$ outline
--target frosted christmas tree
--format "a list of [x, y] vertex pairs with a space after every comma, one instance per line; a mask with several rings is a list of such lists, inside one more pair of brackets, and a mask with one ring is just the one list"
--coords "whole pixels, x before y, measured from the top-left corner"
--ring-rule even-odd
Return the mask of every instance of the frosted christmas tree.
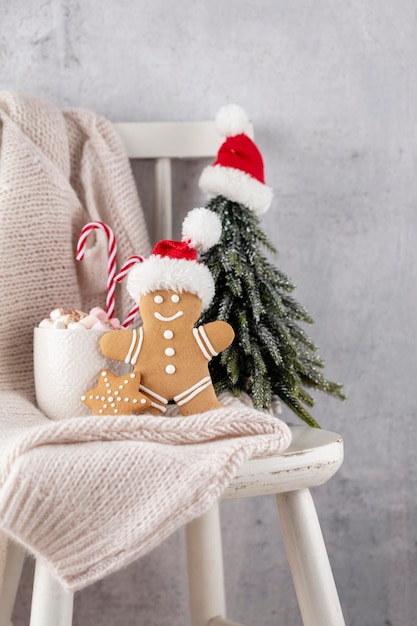
[[204, 313], [201, 322], [205, 323], [217, 319], [226, 320], [233, 328], [237, 336], [232, 345], [211, 361], [211, 373], [217, 392], [229, 390], [237, 395], [242, 391], [248, 393], [257, 409], [269, 408], [276, 396], [310, 426], [319, 426], [308, 410], [315, 404], [310, 389], [318, 389], [339, 398], [344, 399], [341, 385], [327, 380], [323, 373], [324, 363], [318, 353], [318, 348], [299, 324], [312, 324], [313, 320], [306, 310], [293, 297], [294, 286], [288, 277], [267, 259], [265, 252], [277, 252], [262, 229], [259, 215], [268, 210], [272, 200], [272, 189], [265, 184], [263, 160], [257, 147], [247, 134], [248, 120], [246, 113], [236, 105], [229, 105], [219, 110], [216, 120], [220, 133], [226, 138], [219, 150], [216, 161], [204, 170], [200, 179], [200, 187], [210, 198], [206, 206], [220, 217], [222, 224], [222, 235], [219, 243], [202, 257], [202, 261], [208, 266], [215, 280], [215, 296], [209, 309]]

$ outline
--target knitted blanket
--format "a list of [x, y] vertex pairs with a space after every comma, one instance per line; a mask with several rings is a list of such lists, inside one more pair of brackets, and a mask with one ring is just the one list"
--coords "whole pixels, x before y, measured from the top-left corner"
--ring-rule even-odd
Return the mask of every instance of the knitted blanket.
[[[98, 234], [80, 265], [73, 260], [78, 235], [85, 222], [102, 219], [116, 232], [121, 263], [132, 254], [149, 254], [144, 220], [127, 158], [110, 123], [85, 110], [61, 111], [47, 102], [3, 92], [0, 96], [1, 145], [0, 164], [0, 275], [2, 280], [0, 354], [0, 528], [5, 534], [0, 541], [0, 583], [5, 554], [5, 537], [9, 535], [26, 547], [30, 553], [44, 559], [67, 588], [77, 590], [124, 566], [157, 545], [178, 527], [207, 510], [218, 499], [244, 459], [284, 450], [290, 444], [290, 430], [281, 420], [258, 412], [236, 400], [225, 398], [225, 408], [185, 418], [174, 415], [157, 418], [149, 415], [109, 417], [76, 417], [52, 423], [36, 408], [33, 379], [32, 348], [33, 327], [57, 305], [86, 309], [105, 302], [107, 241]], [[125, 314], [132, 304], [122, 290], [117, 294], [121, 315]]]
[[180, 526], [205, 512], [220, 496], [245, 459], [281, 451], [290, 443], [289, 431], [280, 421], [250, 409], [236, 401], [228, 407], [185, 418], [175, 417], [134, 416], [74, 418], [52, 423], [35, 417], [32, 409], [33, 422], [24, 432], [13, 437], [4, 445], [0, 470], [0, 511], [1, 527], [29, 549], [31, 553], [44, 558], [65, 586], [73, 590], [79, 589], [128, 564], [154, 547]]

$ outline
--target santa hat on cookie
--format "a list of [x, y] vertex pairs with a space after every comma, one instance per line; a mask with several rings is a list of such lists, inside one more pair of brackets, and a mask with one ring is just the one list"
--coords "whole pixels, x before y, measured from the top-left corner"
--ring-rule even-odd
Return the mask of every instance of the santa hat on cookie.
[[261, 215], [270, 208], [273, 193], [271, 188], [265, 184], [263, 158], [256, 145], [247, 134], [249, 130], [249, 120], [245, 111], [239, 105], [231, 104], [220, 108], [216, 116], [216, 123], [220, 134], [226, 138], [219, 150], [215, 162], [203, 170], [199, 182], [200, 189], [210, 197], [223, 196], [230, 200], [244, 205]]
[[198, 296], [202, 301], [203, 310], [208, 307], [214, 295], [215, 288], [213, 278], [208, 268], [198, 262], [197, 251], [206, 251], [218, 243], [221, 235], [221, 222], [216, 214], [205, 208], [196, 208], [189, 212], [183, 222], [182, 235], [182, 241], [161, 240], [155, 245], [151, 255], [141, 263], [135, 264], [129, 272], [127, 278], [127, 291], [137, 303], [141, 296], [154, 291], [168, 289], [180, 292], [189, 292]]

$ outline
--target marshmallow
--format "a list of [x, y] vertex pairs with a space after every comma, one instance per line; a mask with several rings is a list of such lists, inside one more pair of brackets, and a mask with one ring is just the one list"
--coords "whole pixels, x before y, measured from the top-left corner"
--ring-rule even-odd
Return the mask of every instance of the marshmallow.
[[54, 321], [60, 317], [66, 312], [65, 309], [61, 308], [56, 308], [58, 309], [54, 309], [50, 314], [50, 318], [53, 322]]
[[94, 315], [89, 314], [82, 318], [79, 322], [81, 325], [87, 329], [90, 329], [100, 320]]
[[75, 309], [70, 310], [60, 307], [53, 310], [50, 314], [50, 318], [45, 319], [40, 322], [39, 327], [44, 328], [71, 329], [83, 330], [90, 329], [105, 331], [109, 330], [122, 328], [118, 318], [114, 318], [108, 319], [106, 312], [100, 307], [93, 307], [88, 314], [82, 311]]
[[92, 325], [92, 330], [101, 330], [105, 331], [109, 330], [109, 326], [104, 323], [103, 321], [99, 320], [93, 327]]
[[89, 312], [90, 315], [94, 315], [95, 316], [100, 320], [105, 321], [108, 319], [107, 316], [106, 312], [100, 307], [93, 307]]
[[53, 327], [53, 323], [52, 319], [44, 319], [40, 322], [39, 327], [42, 328], [49, 328]]

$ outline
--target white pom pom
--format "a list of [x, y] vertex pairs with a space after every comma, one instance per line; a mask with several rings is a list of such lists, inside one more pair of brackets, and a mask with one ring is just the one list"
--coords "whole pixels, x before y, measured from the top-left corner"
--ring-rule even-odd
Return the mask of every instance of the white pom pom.
[[218, 243], [220, 239], [222, 230], [219, 217], [213, 212], [208, 209], [203, 207], [196, 208], [189, 212], [183, 221], [182, 236], [182, 241], [189, 241], [190, 247], [204, 251], [206, 251]]
[[249, 119], [246, 112], [241, 106], [234, 104], [229, 104], [221, 107], [217, 113], [216, 120], [217, 129], [221, 135], [226, 137], [231, 136], [235, 136], [239, 134], [248, 132], [249, 124]]

